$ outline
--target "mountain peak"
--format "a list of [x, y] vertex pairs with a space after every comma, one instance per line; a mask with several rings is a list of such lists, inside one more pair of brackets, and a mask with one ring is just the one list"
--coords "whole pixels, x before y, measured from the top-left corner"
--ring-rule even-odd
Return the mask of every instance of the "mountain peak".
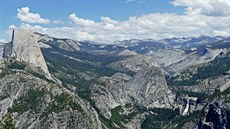
[[5, 58], [13, 58], [19, 61], [24, 61], [28, 63], [32, 64], [36, 67], [38, 67], [42, 69], [45, 73], [49, 74], [48, 68], [46, 64], [45, 60], [41, 51], [40, 48], [38, 41], [38, 36], [31, 31], [26, 29], [19, 28], [14, 30], [13, 31], [12, 36], [12, 40], [10, 43], [6, 44], [4, 48], [4, 52]]

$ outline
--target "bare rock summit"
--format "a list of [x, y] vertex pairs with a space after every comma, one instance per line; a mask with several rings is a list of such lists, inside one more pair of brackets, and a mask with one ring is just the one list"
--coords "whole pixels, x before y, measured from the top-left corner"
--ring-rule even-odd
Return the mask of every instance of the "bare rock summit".
[[39, 37], [33, 32], [29, 30], [20, 28], [13, 30], [13, 32], [12, 41], [9, 43], [5, 45], [4, 52], [4, 57], [7, 58], [13, 58], [19, 61], [24, 61], [33, 65], [33, 66], [41, 68], [46, 74], [49, 74], [48, 68], [47, 66], [44, 58], [39, 45], [38, 40]]

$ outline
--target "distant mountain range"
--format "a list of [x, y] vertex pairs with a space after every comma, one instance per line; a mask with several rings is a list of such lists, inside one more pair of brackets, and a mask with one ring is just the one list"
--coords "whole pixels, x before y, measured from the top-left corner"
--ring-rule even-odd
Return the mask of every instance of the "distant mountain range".
[[12, 120], [16, 122], [15, 127], [29, 129], [40, 129], [44, 128], [59, 129], [73, 129], [77, 128], [88, 129], [185, 129], [205, 129], [209, 128], [220, 129], [226, 129], [230, 128], [230, 108], [229, 104], [230, 88], [230, 38], [226, 37], [212, 37], [204, 36], [189, 38], [172, 38], [159, 40], [147, 39], [143, 40], [133, 39], [121, 41], [117, 41], [112, 44], [99, 44], [88, 41], [77, 41], [70, 39], [61, 39], [19, 28], [13, 31], [12, 41], [8, 43], [0, 43], [0, 113], [1, 123], [7, 120], [6, 118], [12, 115]]

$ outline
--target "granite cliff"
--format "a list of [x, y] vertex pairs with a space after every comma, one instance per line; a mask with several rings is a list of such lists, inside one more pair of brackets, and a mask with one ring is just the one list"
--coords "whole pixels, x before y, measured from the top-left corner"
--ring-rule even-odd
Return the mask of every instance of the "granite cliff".
[[[91, 129], [150, 129], [154, 128], [159, 129], [179, 128], [184, 129], [229, 128], [229, 86], [230, 54], [229, 39], [218, 39], [206, 37], [195, 38], [196, 42], [191, 39], [167, 39], [158, 41], [154, 40], [126, 40], [116, 44], [97, 44], [87, 41], [77, 41], [70, 39], [61, 39], [38, 33], [29, 30], [18, 28], [13, 31], [12, 41], [8, 43], [0, 43], [0, 119], [8, 112], [15, 117], [17, 127], [22, 128], [35, 128], [70, 129], [74, 128]], [[205, 44], [198, 43], [210, 38]]]

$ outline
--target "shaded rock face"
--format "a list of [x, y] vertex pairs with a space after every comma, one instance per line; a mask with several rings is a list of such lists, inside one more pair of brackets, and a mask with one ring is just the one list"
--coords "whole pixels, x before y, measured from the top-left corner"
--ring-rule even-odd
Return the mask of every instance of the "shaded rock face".
[[3, 51], [3, 58], [7, 58], [11, 57], [12, 51], [12, 42], [6, 44], [4, 44]]
[[198, 129], [230, 129], [230, 103], [228, 102], [221, 101], [217, 101], [209, 105], [208, 113], [207, 114], [203, 120], [199, 124]]
[[49, 73], [48, 68], [47, 66], [39, 45], [38, 42], [38, 37], [31, 31], [24, 29], [17, 29], [13, 31], [13, 33], [12, 42], [5, 45], [4, 48], [4, 57], [7, 58], [11, 57], [19, 61], [24, 61], [29, 63], [37, 67], [41, 68], [44, 72], [48, 74]]
[[4, 44], [0, 42], [0, 64], [2, 59], [3, 59], [4, 49]]

